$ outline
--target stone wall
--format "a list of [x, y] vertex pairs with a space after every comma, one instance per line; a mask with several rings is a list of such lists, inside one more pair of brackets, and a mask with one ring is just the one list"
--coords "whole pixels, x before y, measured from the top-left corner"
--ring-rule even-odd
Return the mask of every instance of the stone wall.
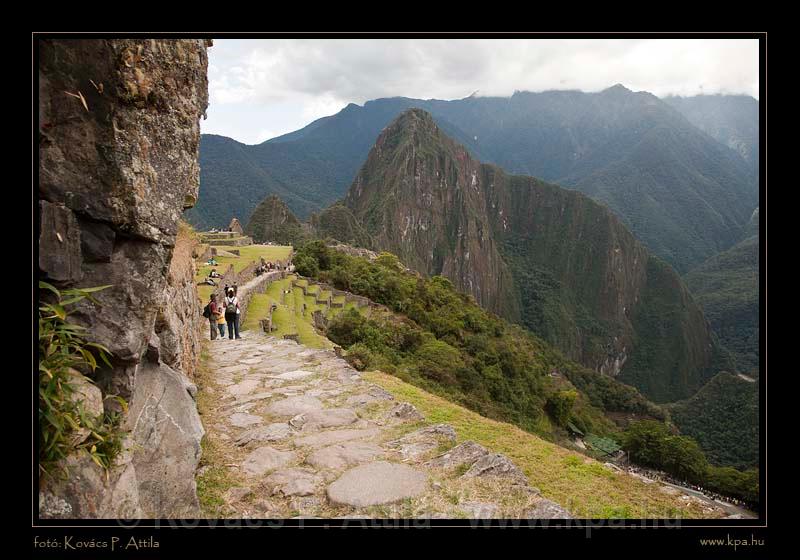
[[104, 517], [164, 517], [191, 516], [199, 511], [194, 478], [203, 431], [193, 397], [195, 389], [191, 382], [198, 351], [197, 332], [202, 319], [194, 293], [192, 250], [176, 243], [181, 213], [196, 202], [199, 182], [198, 151], [200, 137], [199, 120], [207, 108], [207, 40], [96, 39], [42, 40], [38, 42], [39, 114], [39, 277], [62, 288], [112, 285], [98, 294], [99, 305], [81, 303], [72, 319], [88, 328], [88, 338], [111, 349], [113, 366], [97, 372], [95, 379], [105, 395], [118, 394], [130, 403], [123, 427], [127, 431], [126, 450], [108, 477], [84, 455], [70, 457], [71, 475], [67, 480], [41, 480], [40, 516], [71, 518]]
[[[390, 310], [385, 306], [374, 302], [368, 298], [354, 294], [350, 292], [337, 289], [326, 283], [317, 281], [313, 279], [304, 277], [298, 275], [298, 279], [304, 279], [308, 281], [308, 287], [315, 285], [319, 286], [321, 291], [330, 291], [333, 297], [344, 296], [347, 303], [354, 303], [360, 307], [369, 307], [375, 309], [381, 309]], [[307, 295], [307, 288], [301, 285], [297, 285], [296, 282], [292, 285], [302, 290], [304, 295]]]
[[272, 282], [284, 278], [286, 274], [284, 271], [274, 271], [260, 276], [254, 279], [247, 285], [243, 288], [240, 286], [238, 297], [240, 301], [241, 314], [240, 319], [240, 326], [244, 322], [249, 304], [253, 294], [264, 293]]

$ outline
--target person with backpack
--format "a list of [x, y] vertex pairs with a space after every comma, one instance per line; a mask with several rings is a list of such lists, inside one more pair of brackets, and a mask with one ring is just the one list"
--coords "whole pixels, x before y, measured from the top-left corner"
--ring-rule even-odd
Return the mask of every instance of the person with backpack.
[[225, 316], [228, 327], [229, 339], [241, 339], [239, 332], [239, 319], [240, 311], [238, 298], [237, 298], [233, 288], [230, 287], [225, 298]]
[[218, 317], [218, 310], [216, 302], [216, 294], [211, 293], [209, 304], [208, 302], [203, 311], [203, 316], [209, 320], [211, 335], [211, 340], [216, 340], [218, 330], [216, 326]]

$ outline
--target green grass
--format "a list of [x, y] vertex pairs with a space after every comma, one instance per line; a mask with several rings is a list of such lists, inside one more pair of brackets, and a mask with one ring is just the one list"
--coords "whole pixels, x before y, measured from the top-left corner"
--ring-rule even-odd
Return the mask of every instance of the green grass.
[[268, 317], [270, 307], [274, 300], [266, 294], [254, 294], [249, 301], [245, 320], [241, 326], [241, 330], [261, 330], [260, 320]]
[[[273, 313], [273, 336], [280, 338], [288, 334], [297, 334], [301, 344], [314, 348], [330, 348], [334, 345], [326, 338], [318, 334], [313, 327], [312, 313], [316, 310], [327, 310], [327, 305], [317, 305], [313, 296], [304, 296], [301, 290], [293, 287], [283, 302], [282, 291], [291, 288], [294, 277], [290, 276], [285, 279], [273, 282], [268, 287], [264, 294], [257, 294], [252, 297], [248, 307], [246, 319], [242, 326], [242, 330], [255, 329], [260, 329], [259, 321], [268, 316], [270, 306], [273, 302], [277, 304], [277, 308]], [[306, 313], [303, 315], [303, 303], [306, 303]]]
[[[212, 268], [216, 269], [220, 274], [224, 274], [230, 265], [233, 265], [234, 271], [239, 272], [254, 262], [258, 262], [261, 257], [267, 262], [284, 261], [292, 254], [292, 246], [278, 246], [252, 245], [251, 246], [235, 247], [214, 246], [221, 250], [236, 249], [240, 250], [240, 257], [216, 256], [218, 265], [214, 267], [201, 263], [198, 267], [195, 277], [195, 284], [203, 281], [208, 275]], [[214, 288], [208, 285], [197, 285], [197, 294], [203, 305], [207, 303]], [[224, 279], [216, 279], [219, 284], [220, 280], [224, 283]]]
[[212, 268], [216, 268], [218, 272], [222, 273], [232, 264], [235, 272], [239, 272], [254, 262], [258, 262], [261, 257], [266, 261], [285, 261], [291, 254], [292, 250], [292, 246], [279, 246], [251, 245], [249, 246], [235, 247], [215, 246], [218, 250], [229, 251], [230, 249], [239, 250], [241, 256], [235, 257], [219, 256], [215, 257], [218, 263], [216, 267], [203, 264], [198, 268], [197, 277], [198, 281], [206, 277]]
[[566, 506], [576, 517], [603, 518], [657, 518], [670, 517], [697, 518], [706, 515], [697, 505], [683, 502], [674, 496], [661, 492], [658, 484], [648, 485], [633, 477], [613, 472], [594, 460], [551, 443], [509, 424], [489, 419], [382, 372], [365, 372], [365, 379], [382, 387], [393, 394], [398, 402], [407, 401], [414, 405], [430, 423], [448, 423], [456, 430], [458, 441], [472, 440], [492, 450], [509, 456], [527, 475], [531, 484], [541, 490], [543, 496]]

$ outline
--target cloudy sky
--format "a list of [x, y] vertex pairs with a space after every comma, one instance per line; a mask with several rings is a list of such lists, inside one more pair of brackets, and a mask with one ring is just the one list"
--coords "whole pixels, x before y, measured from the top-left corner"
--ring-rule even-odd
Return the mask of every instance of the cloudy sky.
[[658, 95], [693, 95], [703, 93], [737, 93], [758, 97], [758, 40], [629, 39], [625, 40], [503, 39], [458, 40], [448, 39], [370, 39], [348, 40], [322, 39], [217, 39], [209, 52], [209, 77], [210, 103], [207, 120], [201, 122], [202, 132], [224, 135], [251, 145], [298, 129], [323, 116], [332, 115], [351, 102], [361, 104], [373, 98], [400, 96], [419, 98], [460, 99], [477, 91], [480, 96], [509, 96], [516, 90], [576, 89], [595, 92], [620, 82], [634, 91], [645, 90]]

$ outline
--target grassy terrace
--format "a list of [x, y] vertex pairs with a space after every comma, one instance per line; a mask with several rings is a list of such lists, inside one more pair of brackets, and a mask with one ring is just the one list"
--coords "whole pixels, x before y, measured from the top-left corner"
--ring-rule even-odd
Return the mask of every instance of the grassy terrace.
[[[327, 306], [317, 306], [312, 296], [303, 296], [302, 291], [293, 287], [291, 282], [297, 278], [291, 274], [286, 279], [272, 282], [264, 294], [256, 294], [251, 298], [246, 318], [242, 326], [243, 330], [260, 328], [260, 320], [268, 316], [270, 307], [274, 303], [277, 307], [272, 316], [274, 328], [273, 335], [280, 338], [288, 334], [294, 334], [298, 335], [300, 343], [313, 348], [329, 348], [334, 345], [326, 338], [317, 334], [312, 324], [311, 314], [316, 310], [321, 310]], [[304, 315], [303, 311], [303, 303], [307, 304]], [[285, 295], [284, 290], [292, 290]]]
[[544, 496], [565, 506], [578, 517], [593, 518], [696, 518], [709, 516], [698, 503], [681, 501], [677, 496], [663, 492], [660, 484], [647, 484], [631, 476], [614, 472], [595, 460], [541, 439], [510, 424], [489, 419], [385, 373], [375, 371], [363, 373], [365, 378], [392, 393], [399, 402], [407, 401], [417, 407], [429, 423], [448, 423], [456, 430], [459, 442], [471, 440], [510, 457], [525, 473], [533, 486], [539, 488]]
[[[235, 272], [241, 271], [253, 262], [258, 262], [261, 257], [267, 262], [286, 261], [292, 253], [292, 246], [251, 245], [239, 247], [219, 246], [213, 245], [219, 251], [227, 251], [231, 249], [239, 250], [241, 256], [216, 256], [218, 265], [214, 267], [202, 263], [198, 268], [195, 278], [195, 282], [200, 282], [207, 277], [212, 268], [216, 268], [218, 272], [222, 274], [227, 270], [228, 266], [232, 264]], [[196, 290], [203, 304], [207, 303], [213, 288], [207, 285], [199, 285]]]
[[[278, 305], [272, 316], [273, 322], [273, 335], [280, 338], [288, 334], [297, 334], [300, 343], [314, 348], [329, 348], [334, 345], [326, 338], [318, 334], [313, 326], [312, 314], [316, 311], [322, 311], [328, 319], [345, 310], [353, 308], [366, 315], [371, 312], [368, 307], [360, 308], [352, 302], [348, 303], [342, 308], [330, 308], [326, 305], [316, 303], [320, 288], [316, 284], [308, 288], [309, 295], [304, 296], [302, 290], [292, 285], [295, 280], [302, 286], [309, 286], [306, 279], [298, 280], [295, 275], [290, 275], [285, 279], [271, 283], [264, 294], [256, 294], [251, 298], [246, 317], [241, 330], [260, 330], [260, 320], [268, 317], [270, 308], [273, 303]], [[337, 296], [334, 300], [345, 304], [345, 296]], [[331, 293], [325, 290], [322, 295], [326, 297]], [[286, 290], [292, 290], [287, 294], [282, 294]]]

